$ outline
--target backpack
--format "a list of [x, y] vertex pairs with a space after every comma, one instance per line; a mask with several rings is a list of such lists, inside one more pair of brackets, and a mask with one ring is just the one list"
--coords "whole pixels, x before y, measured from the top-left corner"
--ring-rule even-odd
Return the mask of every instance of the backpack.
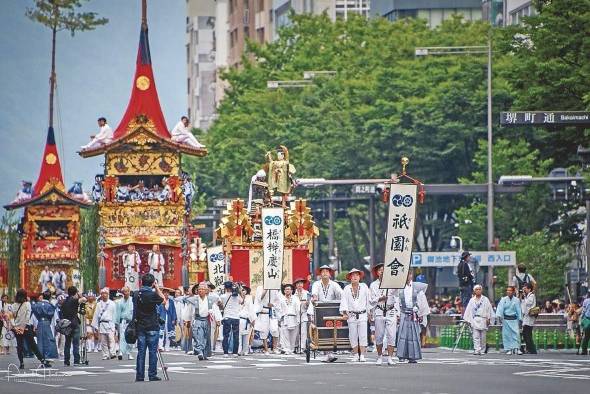
[[518, 275], [515, 275], [518, 285], [518, 292], [521, 293], [524, 285], [526, 283], [531, 284], [531, 281], [529, 276], [528, 273], [525, 273], [522, 280]]
[[133, 313], [132, 320], [128, 324], [125, 330], [124, 336], [126, 344], [135, 344], [137, 340], [137, 321], [136, 317], [137, 303], [137, 297], [138, 291], [133, 297]]

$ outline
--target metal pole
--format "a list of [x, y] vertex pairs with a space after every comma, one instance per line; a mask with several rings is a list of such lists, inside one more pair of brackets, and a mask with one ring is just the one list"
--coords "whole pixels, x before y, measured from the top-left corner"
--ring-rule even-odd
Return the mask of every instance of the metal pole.
[[586, 258], [586, 262], [585, 266], [587, 272], [588, 271], [590, 259], [590, 199], [586, 199], [585, 203], [586, 207], [586, 241], [585, 246]]
[[[487, 162], [488, 169], [487, 190], [487, 244], [489, 251], [494, 243], [494, 199], [493, 180], [492, 157], [493, 138], [492, 129], [492, 48], [491, 29], [488, 36], [488, 54], [487, 77], [487, 131], [488, 147]], [[489, 265], [488, 270], [487, 281], [488, 295], [490, 299], [494, 300], [493, 277], [493, 267]]]
[[329, 222], [328, 245], [328, 258], [334, 256], [334, 203], [332, 200], [333, 195], [333, 191], [334, 190], [330, 189], [330, 195], [331, 199], [328, 204], [329, 206]]
[[370, 266], [372, 267], [376, 264], [375, 247], [375, 197], [371, 195], [369, 201], [369, 246]]

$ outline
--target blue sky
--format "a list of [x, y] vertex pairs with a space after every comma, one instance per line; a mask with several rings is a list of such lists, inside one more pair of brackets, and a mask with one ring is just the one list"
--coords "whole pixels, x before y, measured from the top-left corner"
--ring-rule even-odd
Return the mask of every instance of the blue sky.
[[[76, 180], [83, 181], [85, 190], [90, 188], [95, 174], [102, 171], [103, 157], [83, 159], [76, 152], [97, 130], [96, 118], [104, 115], [115, 129], [124, 113], [130, 96], [140, 29], [140, 0], [92, 0], [85, 6], [85, 10], [94, 11], [109, 19], [109, 23], [93, 31], [78, 33], [73, 37], [67, 32], [59, 32], [57, 46], [57, 66], [58, 97], [55, 128], [60, 158], [67, 188]], [[21, 179], [35, 181], [38, 175], [48, 124], [48, 103], [51, 43], [50, 30], [24, 17], [26, 7], [32, 5], [33, 0], [1, 0], [0, 11], [0, 206], [8, 203], [14, 198]], [[186, 63], [185, 38], [186, 0], [149, 0], [148, 5], [148, 20], [152, 60], [160, 101], [169, 129], [186, 111]]]

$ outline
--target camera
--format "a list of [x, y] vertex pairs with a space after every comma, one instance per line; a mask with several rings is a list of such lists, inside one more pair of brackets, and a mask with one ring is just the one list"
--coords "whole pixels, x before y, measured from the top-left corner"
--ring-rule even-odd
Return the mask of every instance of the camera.
[[80, 303], [78, 313], [83, 316], [86, 314], [86, 303]]
[[233, 297], [237, 297], [239, 294], [240, 287], [239, 284], [233, 282], [231, 290], [232, 288], [231, 294]]

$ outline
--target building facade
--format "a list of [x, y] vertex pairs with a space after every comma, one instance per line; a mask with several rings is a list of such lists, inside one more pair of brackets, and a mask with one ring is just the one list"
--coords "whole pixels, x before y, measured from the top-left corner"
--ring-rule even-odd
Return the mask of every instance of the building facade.
[[374, 17], [384, 17], [392, 21], [404, 18], [419, 18], [427, 20], [428, 25], [432, 28], [437, 26], [454, 15], [462, 15], [465, 20], [473, 21], [482, 19], [482, 0], [371, 0], [371, 15]]

